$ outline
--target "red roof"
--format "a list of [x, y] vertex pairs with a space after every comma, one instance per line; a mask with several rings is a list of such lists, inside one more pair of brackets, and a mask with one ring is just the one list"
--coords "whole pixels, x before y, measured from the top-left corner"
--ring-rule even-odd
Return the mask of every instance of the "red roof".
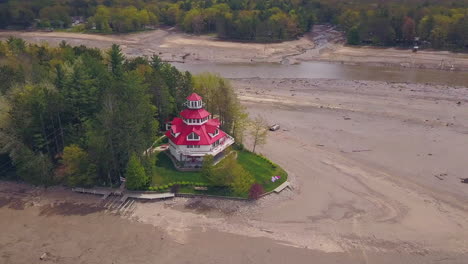
[[184, 109], [180, 114], [183, 118], [188, 119], [202, 119], [209, 116], [210, 114], [209, 112], [204, 109]]
[[[219, 139], [225, 137], [226, 133], [219, 129], [218, 126], [213, 126], [206, 123], [202, 125], [188, 125], [183, 122], [181, 118], [174, 118], [171, 126], [171, 130], [169, 130], [165, 134], [174, 144], [179, 145], [210, 145]], [[200, 141], [191, 141], [187, 140], [187, 136], [192, 133], [193, 132], [200, 136]], [[213, 134], [217, 128], [218, 130], [218, 135], [214, 137], [210, 137], [209, 133]], [[180, 133], [176, 138], [172, 136], [171, 131], [175, 134]]]
[[193, 93], [186, 98], [186, 99], [190, 101], [197, 101], [202, 100], [202, 97], [195, 93]]
[[[220, 123], [219, 119], [210, 119], [206, 122], [202, 124], [197, 124], [197, 123], [188, 125], [184, 122], [182, 118], [176, 117], [170, 122], [171, 126], [170, 130], [166, 131], [165, 135], [176, 145], [210, 145], [222, 138], [226, 136], [226, 133], [219, 129]], [[207, 117], [211, 114], [204, 109], [186, 109], [181, 112], [181, 116], [185, 119], [202, 119]], [[195, 101], [203, 99], [195, 93], [192, 93], [186, 100]], [[197, 134], [201, 139], [196, 141], [192, 140], [187, 140], [187, 137], [192, 133]], [[215, 134], [216, 130], [218, 130], [218, 134], [213, 137], [211, 135]], [[174, 138], [173, 134], [178, 136]]]
[[215, 118], [216, 119], [209, 119], [206, 124], [212, 126], [220, 127], [218, 126], [220, 126], [220, 122], [219, 119]]

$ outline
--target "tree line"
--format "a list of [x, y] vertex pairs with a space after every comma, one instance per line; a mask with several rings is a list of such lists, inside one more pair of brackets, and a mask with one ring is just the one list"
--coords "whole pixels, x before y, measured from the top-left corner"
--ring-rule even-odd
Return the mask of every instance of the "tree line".
[[76, 1], [58, 0], [45, 1], [33, 0], [26, 1], [10, 0], [0, 5], [0, 28], [13, 27], [25, 28], [35, 24], [44, 27], [68, 28], [74, 16], [86, 17], [85, 27], [89, 30], [108, 33], [115, 32], [127, 32], [141, 30], [148, 26], [163, 25], [176, 26], [189, 33], [216, 33], [218, 37], [235, 40], [268, 42], [292, 39], [310, 30], [314, 23], [329, 23], [336, 24], [347, 33], [348, 44], [399, 45], [407, 45], [413, 42], [416, 36], [435, 48], [466, 49], [468, 38], [466, 33], [468, 29], [468, 1], [440, 0], [425, 1], [415, 0], [381, 1], [359, 0], [351, 3], [333, 0], [311, 0], [241, 1], [237, 0], [205, 1], [190, 0], [182, 1], [161, 1], [157, 0], [137, 1], [110, 0], [104, 2], [81, 0]]
[[439, 5], [437, 1], [429, 2], [422, 2], [418, 4], [403, 4], [396, 2], [392, 2], [382, 5], [371, 4], [367, 6], [360, 6], [347, 8], [340, 13], [336, 18], [336, 24], [347, 33], [347, 43], [354, 45], [367, 44], [383, 46], [407, 46], [415, 43], [415, 38], [419, 39], [417, 44], [438, 49], [468, 50], [468, 6], [466, 1], [454, 2], [447, 6]]
[[114, 45], [107, 51], [81, 46], [72, 47], [63, 41], [58, 47], [25, 43], [22, 39], [12, 37], [0, 44], [0, 176], [40, 184], [64, 183], [71, 186], [82, 185], [114, 185], [120, 183], [120, 178], [129, 175], [144, 175], [137, 178], [139, 189], [148, 184], [154, 172], [155, 157], [146, 152], [168, 122], [181, 111], [187, 95], [195, 90], [206, 98], [208, 109], [220, 118], [222, 129], [235, 136], [238, 141], [242, 141], [244, 121], [247, 117], [228, 82], [217, 76], [209, 75], [193, 76], [188, 72], [181, 72], [155, 55], [150, 58], [145, 57], [125, 58], [118, 45]]
[[346, 32], [348, 43], [356, 45], [364, 44], [394, 46], [412, 44], [415, 37], [420, 37], [421, 41], [434, 48], [459, 49], [467, 49], [468, 41], [468, 0], [401, 0], [389, 1], [359, 0], [350, 2], [334, 0], [258, 0], [254, 1], [226, 0], [141, 0], [137, 1], [117, 0], [100, 1], [80, 0], [52, 0], [48, 1], [30, 0], [7, 0], [0, 4], [0, 28], [26, 28], [35, 25], [41, 27], [68, 28], [76, 16], [85, 18], [86, 23], [78, 26], [79, 30], [86, 30], [106, 33], [135, 31], [159, 25], [176, 26], [186, 32], [199, 34], [206, 33], [214, 33], [220, 38], [245, 41], [270, 42], [293, 39], [309, 31], [315, 23], [333, 23]]

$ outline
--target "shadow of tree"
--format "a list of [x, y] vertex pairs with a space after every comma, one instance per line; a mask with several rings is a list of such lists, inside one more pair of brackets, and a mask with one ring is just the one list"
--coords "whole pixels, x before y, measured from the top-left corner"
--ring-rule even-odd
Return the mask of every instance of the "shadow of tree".
[[81, 216], [90, 214], [98, 212], [105, 210], [105, 207], [97, 205], [84, 204], [67, 202], [63, 202], [61, 203], [57, 203], [45, 205], [41, 207], [39, 215], [41, 216], [64, 215], [81, 215]]

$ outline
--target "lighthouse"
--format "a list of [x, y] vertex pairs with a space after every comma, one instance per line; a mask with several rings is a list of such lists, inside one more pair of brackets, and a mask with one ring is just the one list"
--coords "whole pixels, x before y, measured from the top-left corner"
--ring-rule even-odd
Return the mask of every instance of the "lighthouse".
[[187, 100], [185, 103], [186, 108], [180, 113], [180, 117], [176, 117], [169, 123], [170, 127], [165, 134], [169, 140], [169, 150], [171, 155], [178, 161], [183, 163], [185, 167], [193, 167], [200, 166], [205, 155], [212, 155], [216, 159], [220, 158], [222, 151], [234, 143], [234, 139], [229, 135], [220, 129], [220, 121], [215, 118], [211, 118], [211, 114], [204, 109], [204, 104], [201, 96], [195, 93], [193, 93], [186, 98]]

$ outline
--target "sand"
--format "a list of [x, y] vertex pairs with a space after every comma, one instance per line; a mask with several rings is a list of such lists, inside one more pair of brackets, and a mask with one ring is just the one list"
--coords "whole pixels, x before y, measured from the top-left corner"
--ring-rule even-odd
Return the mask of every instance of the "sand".
[[194, 63], [206, 62], [221, 63], [275, 63], [292, 64], [304, 61], [323, 61], [359, 65], [388, 66], [437, 69], [461, 71], [468, 71], [468, 55], [443, 51], [436, 51], [424, 50], [414, 53], [407, 49], [356, 47], [345, 46], [343, 34], [326, 25], [316, 25], [313, 30], [297, 40], [267, 44], [221, 41], [211, 36], [201, 36], [182, 33], [173, 29], [161, 29], [139, 33], [111, 35], [85, 34], [78, 33], [54, 32], [0, 31], [0, 40], [6, 39], [10, 36], [20, 37], [29, 42], [40, 43], [46, 42], [53, 46], [58, 45], [63, 39], [72, 45], [83, 45], [100, 48], [108, 48], [114, 43], [121, 45], [123, 51], [128, 57], [139, 56], [149, 56], [156, 54], [166, 61], [171, 62]]

